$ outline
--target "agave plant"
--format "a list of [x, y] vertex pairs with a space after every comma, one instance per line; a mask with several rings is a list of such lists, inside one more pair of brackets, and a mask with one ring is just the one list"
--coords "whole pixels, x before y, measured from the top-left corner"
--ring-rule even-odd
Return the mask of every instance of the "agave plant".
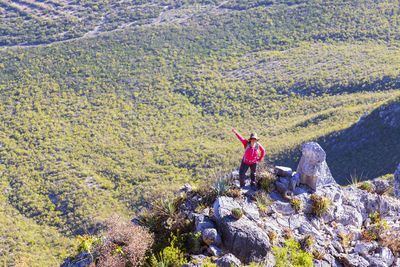
[[219, 176], [214, 182], [213, 186], [212, 187], [213, 191], [218, 195], [216, 196], [222, 196], [227, 194], [231, 186], [230, 179], [226, 176]]

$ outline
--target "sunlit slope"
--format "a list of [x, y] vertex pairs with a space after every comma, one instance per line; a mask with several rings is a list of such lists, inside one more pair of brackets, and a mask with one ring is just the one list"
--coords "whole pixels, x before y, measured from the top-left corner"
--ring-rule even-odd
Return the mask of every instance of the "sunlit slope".
[[[1, 224], [13, 223], [15, 227], [4, 228], [4, 235], [14, 238], [20, 231], [21, 245], [31, 241], [31, 229], [35, 229], [36, 242], [29, 251], [8, 241], [0, 244], [0, 251], [12, 250], [14, 254], [1, 254], [8, 265], [14, 265], [19, 257], [28, 257], [35, 264], [54, 266], [53, 260], [43, 261], [46, 252], [38, 252], [43, 243], [54, 247], [54, 257], [60, 261], [76, 234], [99, 231], [105, 218], [115, 212], [127, 219], [135, 216], [139, 210], [161, 195], [165, 196], [183, 183], [198, 181], [213, 176], [216, 169], [226, 173], [239, 166], [243, 149], [230, 130], [233, 126], [246, 136], [252, 131], [257, 131], [266, 150], [266, 162], [297, 167], [300, 145], [307, 141], [329, 139], [332, 133], [346, 131], [366, 113], [373, 115], [376, 108], [400, 95], [398, 83], [400, 59], [396, 22], [399, 14], [398, 1], [240, 1], [208, 1], [206, 9], [189, 2], [163, 10], [170, 16], [159, 23], [98, 35], [49, 45], [5, 48], [0, 51], [0, 158], [1, 179], [0, 195], [6, 206]], [[22, 34], [18, 40], [4, 38], [14, 43], [43, 42]], [[334, 170], [336, 157], [330, 157], [337, 152], [327, 148], [328, 162]], [[336, 138], [331, 140], [332, 147], [340, 141]], [[361, 149], [357, 160], [364, 161]], [[79, 32], [78, 37], [95, 24]], [[349, 160], [336, 164], [353, 163]], [[45, 235], [48, 230], [55, 235]]]

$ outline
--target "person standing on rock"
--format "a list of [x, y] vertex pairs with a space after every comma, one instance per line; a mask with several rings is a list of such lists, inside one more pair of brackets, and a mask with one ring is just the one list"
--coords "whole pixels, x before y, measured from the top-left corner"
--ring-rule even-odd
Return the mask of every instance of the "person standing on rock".
[[[250, 138], [247, 140], [240, 135], [233, 127], [232, 130], [244, 146], [245, 150], [244, 155], [242, 159], [239, 171], [239, 175], [240, 185], [242, 188], [245, 184], [245, 175], [249, 167], [251, 171], [250, 175], [251, 179], [251, 187], [254, 188], [256, 187], [256, 173], [257, 163], [261, 161], [264, 155], [264, 148], [258, 142], [258, 138], [256, 133], [251, 133]], [[258, 157], [258, 150], [262, 153]]]

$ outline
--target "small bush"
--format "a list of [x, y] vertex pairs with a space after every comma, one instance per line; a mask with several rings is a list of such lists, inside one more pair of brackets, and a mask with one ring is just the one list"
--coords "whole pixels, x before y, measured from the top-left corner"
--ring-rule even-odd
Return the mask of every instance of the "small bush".
[[320, 260], [324, 257], [325, 253], [320, 251], [321, 250], [314, 250], [313, 255], [315, 259]]
[[152, 235], [147, 232], [144, 228], [133, 224], [129, 222], [124, 222], [119, 216], [112, 216], [107, 222], [107, 230], [105, 234], [106, 238], [104, 238], [103, 244], [99, 250], [98, 262], [97, 266], [107, 266], [124, 267], [127, 265], [134, 266], [138, 266], [142, 265], [146, 254], [153, 242]]
[[200, 213], [207, 207], [202, 203], [198, 203], [197, 208], [196, 206], [195, 210], [196, 213]]
[[364, 182], [359, 185], [359, 189], [364, 190], [370, 192], [372, 192], [372, 185], [370, 183]]
[[273, 230], [272, 230], [268, 232], [268, 236], [272, 244], [274, 243], [277, 237], [277, 233]]
[[78, 235], [77, 237], [79, 241], [79, 244], [77, 250], [78, 253], [83, 252], [87, 252], [90, 254], [97, 248], [101, 246], [102, 244], [102, 237], [99, 237], [87, 235], [86, 234], [82, 236]]
[[368, 228], [364, 230], [362, 234], [364, 239], [368, 241], [375, 240], [382, 240], [381, 236], [383, 236], [385, 232], [389, 228], [388, 225], [386, 221], [381, 219], [380, 216], [379, 212], [374, 212], [369, 215], [370, 218], [372, 223]]
[[259, 179], [258, 183], [258, 187], [264, 191], [264, 192], [269, 193], [271, 190], [271, 185], [272, 183], [275, 179], [275, 175], [272, 173], [268, 171], [263, 171], [258, 174]]
[[293, 209], [297, 212], [299, 212], [303, 207], [303, 203], [298, 199], [294, 197], [291, 200], [291, 205]]
[[268, 206], [272, 204], [272, 202], [266, 195], [259, 191], [254, 196], [255, 199], [255, 203], [259, 210], [262, 215], [264, 215], [268, 210]]
[[240, 189], [236, 188], [232, 188], [228, 191], [227, 195], [231, 197], [236, 198], [241, 196], [241, 192]]
[[339, 234], [338, 232], [338, 237], [341, 238], [341, 244], [345, 251], [347, 252], [347, 250], [350, 246], [350, 244], [353, 238], [353, 234], [352, 233], [348, 233], [340, 232]]
[[331, 200], [323, 196], [320, 196], [316, 194], [312, 194], [311, 197], [312, 203], [313, 201], [312, 207], [312, 211], [315, 216], [320, 216], [325, 213], [326, 213], [327, 209], [331, 206]]
[[177, 237], [171, 234], [170, 245], [164, 248], [157, 256], [155, 255], [152, 256], [150, 262], [151, 266], [156, 267], [176, 267], [181, 266], [187, 263], [188, 262], [183, 253], [176, 245], [177, 241]]
[[386, 231], [380, 235], [380, 241], [379, 243], [383, 246], [390, 248], [395, 257], [398, 257], [400, 253], [400, 232], [397, 230], [389, 229], [391, 230]]
[[232, 217], [237, 218], [235, 219], [240, 219], [242, 217], [243, 213], [241, 209], [239, 208], [233, 208], [231, 212]]
[[210, 258], [206, 258], [202, 263], [202, 267], [217, 267], [217, 264], [216, 263], [212, 263], [211, 259]]
[[293, 229], [291, 228], [285, 228], [283, 232], [283, 235], [285, 239], [292, 239], [293, 237]]
[[304, 236], [304, 237], [301, 241], [302, 248], [306, 251], [311, 251], [314, 246], [315, 242], [315, 238], [312, 234], [308, 234]]
[[369, 215], [370, 220], [371, 218], [371, 223], [373, 224], [377, 223], [380, 219], [380, 215], [379, 212], [376, 211], [374, 212], [370, 214]]
[[370, 216], [372, 223], [368, 228], [363, 231], [363, 238], [368, 241], [375, 240], [381, 240], [381, 237], [389, 227], [386, 221], [381, 219], [379, 213], [376, 212], [371, 215], [370, 213]]
[[313, 255], [302, 251], [298, 242], [297, 242], [292, 238], [283, 241], [284, 245], [283, 247], [274, 246], [272, 249], [276, 259], [276, 265], [274, 265], [278, 267], [297, 266], [307, 266], [311, 267], [313, 263]]

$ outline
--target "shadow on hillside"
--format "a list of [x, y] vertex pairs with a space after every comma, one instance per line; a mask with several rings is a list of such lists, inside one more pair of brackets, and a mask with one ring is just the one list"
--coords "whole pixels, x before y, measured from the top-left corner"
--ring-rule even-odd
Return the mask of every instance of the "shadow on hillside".
[[380, 91], [387, 90], [396, 89], [400, 87], [400, 78], [398, 77], [383, 76], [382, 78], [374, 81], [358, 81], [344, 85], [337, 84], [330, 87], [324, 88], [320, 86], [313, 84], [310, 86], [309, 82], [301, 82], [294, 85], [294, 86], [289, 90], [302, 95], [310, 95], [312, 94], [317, 95], [321, 95], [326, 94], [333, 95], [345, 93], [352, 93], [368, 91]]
[[[400, 98], [397, 101], [383, 106], [375, 110], [369, 115], [364, 117], [358, 122], [345, 130], [327, 135], [314, 141], [318, 142], [326, 152], [327, 156], [327, 162], [334, 178], [340, 185], [345, 185], [351, 183], [351, 177], [356, 177], [360, 180], [370, 179], [394, 172], [400, 161]], [[284, 164], [295, 169], [301, 155], [300, 146], [292, 150], [281, 154], [278, 160], [277, 164]]]

